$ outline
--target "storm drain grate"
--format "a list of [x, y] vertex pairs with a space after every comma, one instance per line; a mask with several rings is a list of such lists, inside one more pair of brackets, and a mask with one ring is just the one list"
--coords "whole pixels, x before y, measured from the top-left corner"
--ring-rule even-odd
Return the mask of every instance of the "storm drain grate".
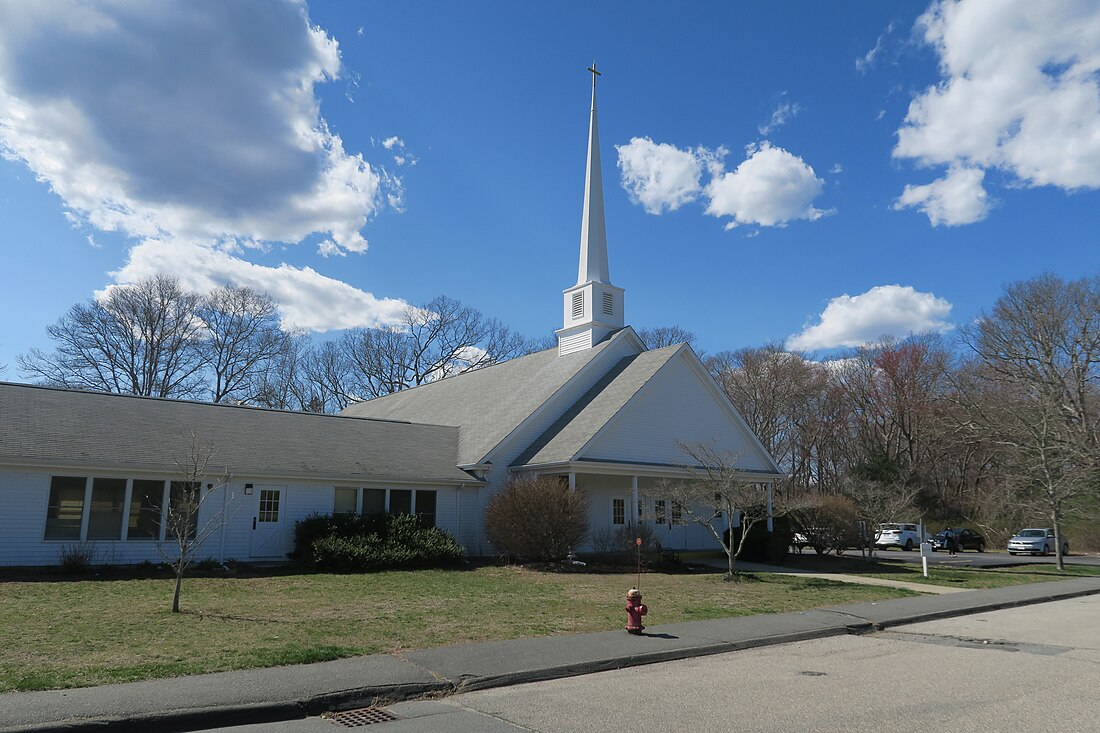
[[397, 721], [399, 717], [381, 708], [370, 707], [331, 713], [327, 717], [331, 722], [344, 727], [360, 727], [378, 723]]

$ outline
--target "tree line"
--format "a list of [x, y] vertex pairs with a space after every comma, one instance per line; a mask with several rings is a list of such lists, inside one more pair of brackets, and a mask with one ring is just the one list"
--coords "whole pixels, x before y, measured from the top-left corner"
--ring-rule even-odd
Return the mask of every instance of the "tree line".
[[420, 306], [406, 305], [397, 326], [349, 329], [336, 339], [316, 342], [304, 333], [282, 329], [277, 305], [270, 296], [245, 287], [223, 286], [204, 294], [190, 292], [174, 277], [158, 276], [131, 284], [114, 286], [101, 296], [75, 305], [46, 330], [55, 347], [49, 353], [36, 348], [16, 358], [23, 377], [41, 383], [68, 388], [327, 413], [338, 412], [354, 402], [388, 394], [529, 353], [541, 346], [452, 298], [441, 295]]
[[927, 334], [862, 346], [826, 363], [774, 344], [712, 355], [705, 360], [724, 391], [787, 474], [776, 488], [790, 498], [821, 497], [815, 506], [829, 508], [829, 498], [844, 498], [869, 525], [916, 516], [967, 520], [998, 536], [1037, 520], [1050, 524], [1060, 536], [1066, 520], [1095, 510], [1100, 491], [1097, 442], [1100, 414], [1100, 277], [1067, 281], [1050, 274], [1009, 285], [990, 310], [960, 328], [954, 340]]

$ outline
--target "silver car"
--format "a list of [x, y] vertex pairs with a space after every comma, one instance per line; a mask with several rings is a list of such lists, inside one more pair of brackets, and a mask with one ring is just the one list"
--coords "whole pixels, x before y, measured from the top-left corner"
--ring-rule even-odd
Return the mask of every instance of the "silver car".
[[[1021, 553], [1048, 555], [1058, 546], [1053, 528], [1027, 528], [1019, 531], [1008, 542], [1007, 549], [1010, 555], [1015, 555]], [[1069, 555], [1069, 542], [1063, 538], [1062, 545], [1062, 556]]]

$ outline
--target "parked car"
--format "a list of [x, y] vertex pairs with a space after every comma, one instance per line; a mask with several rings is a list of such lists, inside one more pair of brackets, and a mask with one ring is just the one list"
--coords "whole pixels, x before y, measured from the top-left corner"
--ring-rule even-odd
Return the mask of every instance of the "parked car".
[[930, 539], [933, 551], [940, 550], [949, 550], [948, 537], [949, 533], [955, 536], [958, 542], [957, 548], [961, 551], [971, 549], [984, 553], [986, 546], [986, 540], [981, 534], [970, 529], [959, 529], [943, 530], [933, 535]]
[[875, 546], [877, 550], [888, 547], [897, 547], [908, 551], [913, 549], [919, 545], [921, 540], [917, 524], [897, 523], [880, 524], [875, 537]]
[[[1010, 555], [1021, 553], [1048, 555], [1057, 547], [1057, 542], [1053, 528], [1025, 528], [1016, 533], [1008, 542], [1007, 548]], [[1063, 538], [1062, 543], [1062, 556], [1069, 555], [1069, 541]]]

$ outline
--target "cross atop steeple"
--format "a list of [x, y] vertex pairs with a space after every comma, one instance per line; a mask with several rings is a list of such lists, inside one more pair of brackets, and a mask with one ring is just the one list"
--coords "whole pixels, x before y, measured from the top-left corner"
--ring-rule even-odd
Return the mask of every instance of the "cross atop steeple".
[[608, 265], [596, 97], [596, 77], [602, 75], [594, 62], [587, 69], [592, 75], [592, 98], [580, 245], [580, 251], [577, 284], [565, 291], [563, 328], [558, 331], [559, 351], [562, 355], [593, 346], [624, 325], [623, 312], [623, 290], [611, 284]]

